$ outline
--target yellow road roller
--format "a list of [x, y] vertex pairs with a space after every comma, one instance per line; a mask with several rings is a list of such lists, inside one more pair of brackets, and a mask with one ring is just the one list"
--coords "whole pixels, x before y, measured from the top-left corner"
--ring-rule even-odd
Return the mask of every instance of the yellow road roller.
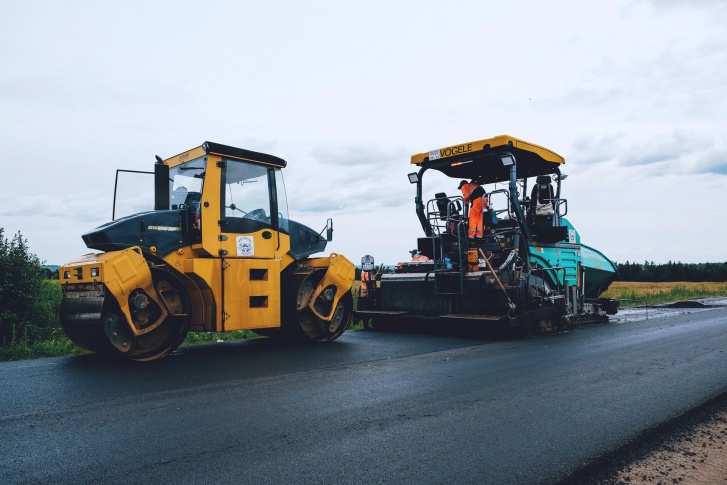
[[106, 356], [140, 360], [158, 359], [178, 347], [189, 332], [220, 332], [248, 329], [265, 336], [277, 335], [318, 342], [332, 341], [343, 333], [351, 320], [353, 303], [351, 291], [355, 273], [355, 266], [339, 253], [324, 257], [310, 257], [324, 250], [333, 233], [331, 218], [321, 232], [289, 219], [282, 171], [287, 161], [271, 155], [210, 142], [206, 143], [165, 160], [158, 156], [152, 173], [154, 177], [154, 210], [119, 218], [81, 236], [88, 247], [101, 252], [87, 254], [61, 266], [59, 275], [62, 288], [61, 323], [68, 337], [79, 346]]

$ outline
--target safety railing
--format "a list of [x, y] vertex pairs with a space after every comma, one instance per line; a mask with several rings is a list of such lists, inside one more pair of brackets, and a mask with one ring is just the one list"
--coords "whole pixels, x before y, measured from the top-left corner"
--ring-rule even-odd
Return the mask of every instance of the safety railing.
[[432, 254], [435, 261], [435, 269], [447, 271], [453, 271], [456, 265], [459, 270], [458, 282], [456, 291], [452, 291], [452, 281], [446, 283], [447, 291], [440, 287], [440, 277], [435, 274], [435, 293], [461, 294], [463, 286], [464, 276], [467, 267], [466, 256], [459, 250], [448, 254], [445, 250], [446, 245], [444, 238], [450, 238], [457, 248], [466, 247], [467, 239], [467, 220], [463, 198], [459, 196], [453, 197], [439, 197], [428, 201], [426, 207], [428, 221], [432, 230]]
[[464, 209], [463, 197], [456, 197], [442, 197], [429, 200], [426, 207], [428, 220], [433, 232], [438, 235], [454, 232], [454, 225], [466, 221], [466, 215], [463, 213]]
[[[511, 210], [510, 197], [509, 190], [505, 189], [499, 189], [491, 191], [491, 192], [485, 196], [488, 197], [488, 201], [487, 208], [494, 211], [499, 219], [502, 214], [507, 214], [509, 219], [515, 219], [515, 217]], [[505, 207], [501, 209], [493, 209], [493, 201], [496, 195], [504, 193], [506, 202]]]

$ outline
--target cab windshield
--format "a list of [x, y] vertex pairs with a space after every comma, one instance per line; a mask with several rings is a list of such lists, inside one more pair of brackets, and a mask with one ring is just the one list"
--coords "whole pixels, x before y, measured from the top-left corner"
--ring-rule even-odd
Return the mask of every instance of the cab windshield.
[[170, 189], [170, 208], [177, 209], [194, 201], [198, 202], [201, 196], [204, 181], [205, 171], [205, 157], [201, 157], [169, 169]]
[[289, 230], [288, 211], [285, 189], [282, 174], [279, 168], [274, 168], [252, 163], [229, 159], [225, 159], [222, 181], [222, 218], [226, 223], [226, 227], [229, 232], [250, 233], [267, 227], [278, 228], [286, 232]]

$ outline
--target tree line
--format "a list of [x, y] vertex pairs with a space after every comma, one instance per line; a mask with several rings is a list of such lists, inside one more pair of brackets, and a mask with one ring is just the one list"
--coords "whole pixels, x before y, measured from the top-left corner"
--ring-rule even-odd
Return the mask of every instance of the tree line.
[[620, 281], [651, 282], [673, 282], [677, 281], [696, 282], [727, 282], [727, 263], [702, 263], [690, 264], [670, 261], [665, 264], [657, 264], [653, 262], [636, 263], [627, 261], [626, 263], [616, 263], [619, 272], [616, 279]]

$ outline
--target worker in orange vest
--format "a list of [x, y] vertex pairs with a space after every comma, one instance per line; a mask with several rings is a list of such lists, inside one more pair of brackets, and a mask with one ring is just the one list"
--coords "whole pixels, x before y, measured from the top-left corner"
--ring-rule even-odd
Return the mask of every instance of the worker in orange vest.
[[[374, 275], [373, 271], [362, 271], [361, 276], [360, 297], [359, 302], [360, 308], [366, 309], [370, 306], [369, 301], [369, 295], [373, 296], [373, 292], [369, 292], [368, 288], [370, 284], [374, 284]], [[366, 329], [370, 328], [370, 317], [362, 317], [363, 328]]]
[[[375, 286], [374, 258], [367, 254], [362, 258], [361, 283], [358, 304], [358, 309], [368, 310], [375, 307], [375, 302], [374, 300], [376, 295]], [[365, 329], [370, 328], [370, 317], [362, 317], [363, 327]]]
[[413, 262], [422, 261], [430, 261], [430, 258], [422, 254], [421, 253], [418, 249], [414, 249], [410, 251], [410, 253], [412, 257], [411, 261]]
[[374, 280], [373, 276], [373, 272], [367, 271], [361, 271], [361, 280], [362, 284], [360, 290], [360, 296], [365, 299], [368, 295], [368, 282]]
[[469, 182], [462, 180], [458, 187], [462, 192], [465, 203], [469, 204], [470, 208], [468, 214], [468, 236], [471, 238], [478, 237], [482, 237], [484, 228], [483, 223], [483, 208], [487, 205], [488, 199], [485, 191], [480, 184], [473, 180]]

